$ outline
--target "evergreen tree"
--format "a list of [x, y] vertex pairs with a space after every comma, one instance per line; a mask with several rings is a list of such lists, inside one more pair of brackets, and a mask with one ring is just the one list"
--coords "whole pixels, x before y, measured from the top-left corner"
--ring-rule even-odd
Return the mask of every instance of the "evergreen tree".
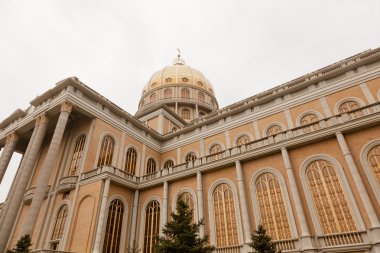
[[193, 210], [190, 210], [187, 204], [180, 198], [177, 204], [176, 213], [174, 212], [171, 213], [172, 221], [168, 222], [164, 227], [162, 231], [165, 236], [159, 237], [158, 242], [156, 248], [156, 253], [175, 253], [179, 252], [184, 253], [210, 253], [214, 251], [215, 247], [207, 245], [208, 239], [207, 235], [202, 238], [199, 238], [199, 232], [200, 226], [204, 225], [202, 220], [197, 223], [193, 223]]
[[17, 241], [16, 248], [15, 248], [12, 250], [8, 250], [5, 252], [10, 253], [26, 253], [30, 252], [29, 248], [31, 245], [31, 238], [28, 234], [23, 236]]
[[261, 225], [259, 225], [257, 229], [251, 236], [252, 243], [248, 245], [256, 251], [254, 252], [261, 253], [276, 253], [276, 247], [270, 236], [266, 234], [266, 232], [265, 228]]

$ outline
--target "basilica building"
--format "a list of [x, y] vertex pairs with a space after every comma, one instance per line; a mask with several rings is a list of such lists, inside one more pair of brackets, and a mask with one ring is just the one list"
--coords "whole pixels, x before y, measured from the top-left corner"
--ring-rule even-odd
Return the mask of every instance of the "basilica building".
[[137, 112], [133, 116], [73, 76], [59, 82], [43, 94], [32, 100], [29, 108], [16, 110], [0, 123], [0, 181], [2, 179], [13, 153], [17, 152], [23, 155], [10, 191], [5, 202], [0, 204], [0, 253], [13, 248], [20, 237], [27, 234], [31, 235], [33, 252], [119, 253], [134, 252], [154, 253], [157, 236], [168, 221], [178, 199], [183, 198], [194, 211], [194, 220], [204, 219], [205, 223], [200, 230], [200, 236], [208, 234], [218, 253], [242, 253], [253, 252], [249, 246], [251, 235], [259, 224], [263, 225], [281, 252], [345, 252], [380, 253], [380, 48], [363, 52], [223, 108], [219, 108], [214, 86], [201, 72], [191, 67], [178, 55], [172, 63], [152, 75], [143, 89]]

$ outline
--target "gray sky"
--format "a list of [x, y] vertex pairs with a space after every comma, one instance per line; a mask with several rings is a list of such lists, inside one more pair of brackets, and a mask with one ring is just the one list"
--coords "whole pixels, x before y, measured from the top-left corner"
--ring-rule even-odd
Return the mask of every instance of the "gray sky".
[[[77, 76], [83, 82], [132, 114], [136, 112], [142, 88], [152, 73], [170, 64], [176, 55], [176, 48], [180, 48], [187, 64], [203, 72], [214, 86], [219, 105], [223, 107], [365, 50], [380, 47], [380, 1], [322, 0], [317, 1], [303, 0], [298, 1], [214, 0], [171, 1], [83, 0], [1, 0], [0, 5], [0, 83], [1, 99], [0, 122], [18, 108], [26, 109], [32, 99], [54, 86], [58, 81], [71, 76]], [[14, 156], [12, 163], [0, 187], [0, 202], [5, 199], [19, 156]]]

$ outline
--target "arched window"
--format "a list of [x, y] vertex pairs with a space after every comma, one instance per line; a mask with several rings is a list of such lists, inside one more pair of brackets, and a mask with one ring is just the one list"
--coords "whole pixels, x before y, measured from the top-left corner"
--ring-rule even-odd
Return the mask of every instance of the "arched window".
[[349, 205], [347, 199], [345, 191], [342, 187], [340, 179], [333, 165], [329, 161], [323, 160], [316, 160], [307, 166], [306, 171], [306, 176], [319, 221], [323, 234], [331, 234], [354, 231], [358, 231]]
[[204, 112], [199, 112], [199, 117], [202, 117], [206, 115]]
[[151, 102], [155, 102], [156, 100], [156, 93], [154, 93], [150, 95], [150, 97], [149, 101]]
[[104, 165], [111, 165], [112, 163], [114, 148], [114, 141], [112, 137], [107, 135], [103, 139], [99, 156], [98, 161], [97, 167], [100, 167]]
[[[320, 129], [320, 126], [318, 120], [319, 120], [317, 115], [310, 113], [305, 115], [300, 119], [300, 125], [308, 125], [310, 126], [308, 126], [302, 129], [307, 133], [310, 132]], [[311, 125], [310, 125], [308, 124], [313, 124]], [[316, 123], [314, 124], [311, 123]]]
[[367, 156], [368, 162], [371, 167], [373, 175], [378, 184], [379, 188], [380, 186], [380, 145], [377, 145], [374, 147], [369, 151]]
[[243, 135], [239, 137], [236, 141], [236, 145], [239, 146], [249, 143], [249, 141], [250, 141], [248, 136], [247, 135]]
[[154, 159], [153, 158], [149, 158], [147, 162], [146, 173], [147, 175], [152, 174], [156, 172], [156, 163]]
[[145, 221], [144, 242], [143, 249], [143, 253], [154, 253], [155, 251], [155, 247], [157, 240], [157, 236], [159, 235], [160, 217], [160, 206], [158, 202], [156, 201], [151, 201], [148, 205], [146, 209]]
[[164, 169], [169, 169], [169, 168], [174, 166], [174, 164], [173, 160], [170, 159], [168, 160], [164, 163]]
[[136, 170], [137, 154], [136, 150], [134, 148], [130, 148], [127, 150], [126, 157], [125, 170], [128, 174], [135, 175]]
[[361, 107], [358, 102], [354, 101], [350, 100], [352, 101], [347, 101], [343, 103], [339, 106], [339, 113], [348, 113], [349, 118], [352, 119], [360, 117], [364, 115], [362, 110], [360, 110], [353, 112], [349, 112], [360, 108]]
[[72, 176], [76, 175], [79, 169], [81, 162], [83, 154], [84, 145], [85, 143], [86, 137], [85, 135], [81, 135], [81, 136], [77, 138], [74, 148], [73, 155], [72, 153], [72, 158], [70, 164], [68, 176]]
[[190, 91], [187, 89], [185, 88], [181, 90], [181, 97], [184, 98], [189, 99], [190, 97]]
[[235, 209], [233, 192], [231, 188], [228, 184], [222, 183], [216, 187], [213, 193], [213, 201], [215, 232], [216, 243], [216, 247], [222, 247], [238, 245], [239, 244], [236, 217], [236, 211]]
[[164, 92], [164, 97], [165, 99], [172, 98], [172, 90], [170, 89], [165, 89]]
[[260, 217], [260, 224], [262, 224], [268, 232], [272, 239], [277, 240], [289, 239], [291, 236], [289, 222], [279, 181], [277, 179], [272, 173], [265, 173], [257, 178], [256, 183], [256, 193], [259, 205]]
[[57, 216], [54, 227], [52, 237], [51, 236], [50, 249], [53, 250], [58, 250], [59, 243], [62, 238], [66, 222], [68, 209], [67, 205], [63, 205], [59, 210]]
[[205, 102], [205, 97], [203, 93], [201, 92], [199, 92], [198, 95], [198, 100], [202, 102]]
[[108, 211], [108, 215], [107, 222], [104, 239], [103, 249], [102, 253], [118, 253], [119, 251], [120, 246], [121, 232], [123, 219], [124, 207], [123, 203], [119, 200], [115, 198], [110, 204]]
[[210, 158], [212, 161], [215, 160], [222, 158], [223, 156], [221, 152], [222, 150], [222, 148], [220, 144], [215, 144], [213, 145], [212, 145], [209, 151], [210, 154]]
[[192, 196], [189, 192], [185, 192], [181, 193], [178, 197], [177, 201], [182, 200], [186, 203], [189, 208], [189, 210], [192, 210], [193, 212], [193, 219], [192, 219], [194, 222], [194, 202]]
[[266, 135], [269, 136], [275, 135], [281, 132], [282, 132], [282, 130], [280, 126], [278, 125], [273, 125], [269, 127], [266, 132]]
[[196, 157], [195, 153], [191, 152], [187, 154], [185, 158], [185, 161], [188, 162], [193, 161], [197, 159], [197, 155]]
[[189, 120], [190, 118], [190, 110], [185, 108], [186, 109], [182, 109], [182, 118], [186, 120]]

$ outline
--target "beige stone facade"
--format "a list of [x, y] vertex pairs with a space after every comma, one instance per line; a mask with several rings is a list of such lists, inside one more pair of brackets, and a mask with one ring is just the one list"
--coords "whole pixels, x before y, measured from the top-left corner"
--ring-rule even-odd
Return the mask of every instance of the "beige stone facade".
[[22, 152], [23, 158], [7, 199], [0, 206], [0, 252], [13, 247], [22, 235], [31, 233], [34, 252], [126, 252], [133, 245], [145, 253], [154, 252], [155, 237], [169, 219], [179, 197], [185, 198], [194, 210], [194, 218], [206, 220], [200, 234], [210, 234], [210, 243], [221, 253], [249, 252], [250, 234], [262, 223], [283, 252], [380, 252], [380, 49], [369, 50], [219, 110], [212, 84], [199, 71], [191, 68], [179, 57], [169, 66], [153, 74], [144, 88], [138, 112], [133, 116], [94, 91], [74, 77], [60, 81], [55, 87], [30, 102], [31, 106], [26, 110], [19, 109], [0, 123], [0, 181], [6, 170], [13, 152]]

